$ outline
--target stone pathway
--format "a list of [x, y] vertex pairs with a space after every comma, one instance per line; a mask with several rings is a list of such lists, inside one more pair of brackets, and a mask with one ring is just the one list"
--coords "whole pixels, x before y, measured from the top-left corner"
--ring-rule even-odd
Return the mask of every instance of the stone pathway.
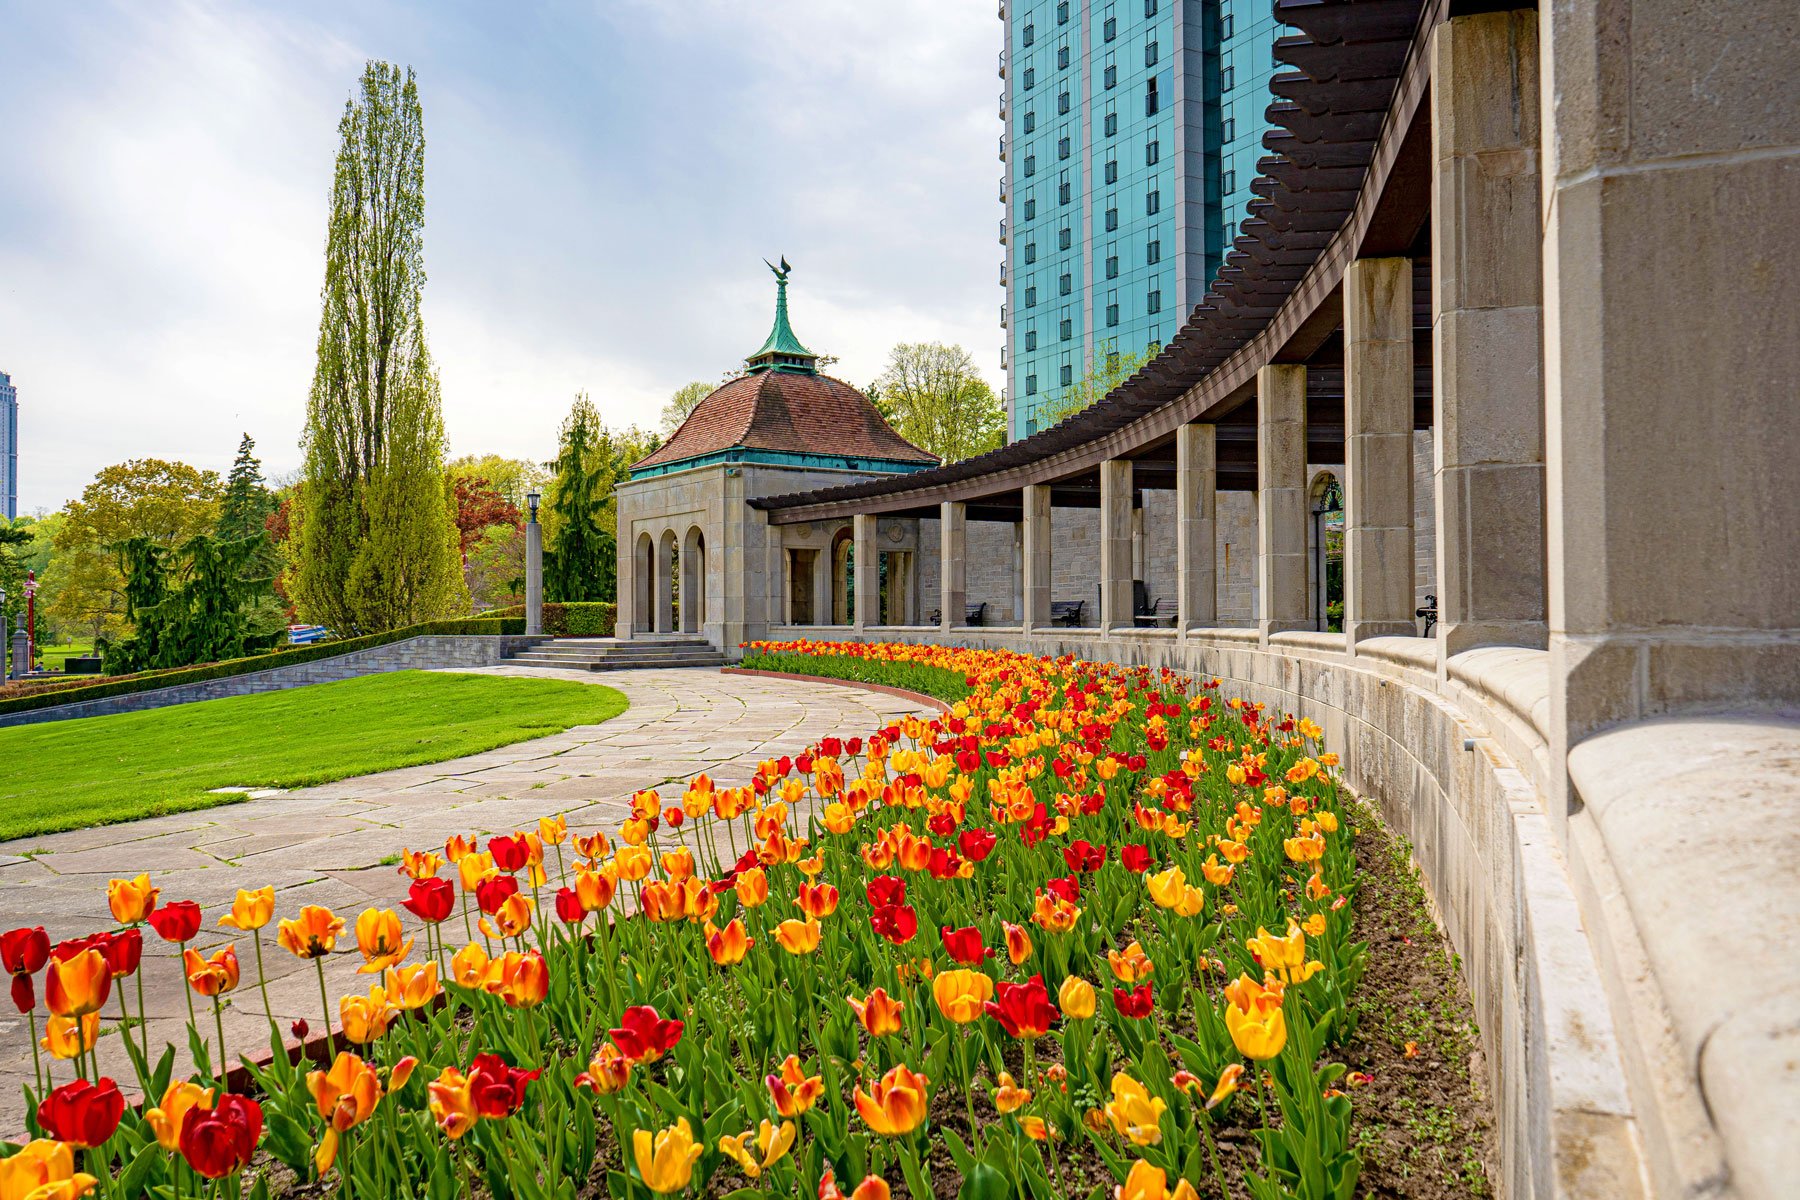
[[[563, 811], [573, 831], [616, 830], [634, 792], [706, 772], [725, 785], [743, 784], [761, 759], [796, 753], [827, 734], [863, 734], [917, 708], [909, 701], [850, 687], [675, 669], [594, 673], [500, 665], [471, 672], [573, 680], [613, 686], [630, 698], [630, 708], [610, 721], [441, 763], [389, 771], [200, 811], [0, 843], [0, 929], [43, 924], [53, 941], [113, 927], [105, 896], [108, 878], [150, 872], [166, 900], [191, 899], [201, 904], [206, 920], [194, 946], [208, 954], [229, 939], [217, 925], [239, 888], [275, 886], [277, 919], [294, 915], [303, 904], [327, 905], [350, 924], [369, 905], [397, 907], [409, 882], [394, 866], [379, 863], [402, 848], [439, 849], [453, 833], [488, 835], [535, 827], [537, 817]], [[152, 1052], [166, 1041], [186, 1047], [184, 986], [177, 957], [146, 928], [144, 970]], [[271, 1004], [283, 1029], [297, 1016], [318, 1028], [323, 1016], [313, 967], [276, 947], [272, 922], [263, 936]], [[0, 1132], [14, 1137], [24, 1130], [21, 1084], [31, 1081], [32, 1064], [26, 1020], [7, 1003], [0, 1015]], [[255, 958], [248, 936], [237, 945], [245, 976], [226, 1013], [225, 1034], [230, 1051], [267, 1051], [267, 1026], [254, 982]], [[347, 935], [326, 968], [333, 998], [376, 981], [353, 973], [361, 959]], [[102, 1067], [126, 1088], [134, 1077], [118, 1040], [116, 1000], [110, 1000], [100, 1043]], [[453, 949], [461, 940], [460, 921], [447, 924]], [[135, 981], [127, 980], [129, 1005], [136, 1016]], [[72, 1075], [59, 1063], [58, 1082]], [[402, 911], [411, 934], [417, 923]]]

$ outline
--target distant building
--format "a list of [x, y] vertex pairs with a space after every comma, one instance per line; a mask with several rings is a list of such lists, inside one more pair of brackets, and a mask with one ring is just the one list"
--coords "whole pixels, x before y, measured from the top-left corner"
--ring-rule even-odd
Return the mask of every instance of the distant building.
[[18, 502], [18, 445], [17, 390], [6, 372], [0, 370], [0, 514], [10, 520], [17, 516]]
[[1006, 40], [1000, 57], [1003, 176], [1001, 180], [1005, 349], [1010, 438], [1036, 433], [1068, 389], [1113, 354], [1132, 355], [1169, 340], [1204, 295], [1247, 209], [1266, 131], [1276, 29], [1272, 5], [1241, 0], [1000, 0]]

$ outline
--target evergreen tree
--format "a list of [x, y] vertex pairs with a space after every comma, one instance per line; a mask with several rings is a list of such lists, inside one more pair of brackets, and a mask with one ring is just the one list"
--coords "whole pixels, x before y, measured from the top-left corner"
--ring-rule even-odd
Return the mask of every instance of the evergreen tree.
[[250, 624], [257, 606], [269, 593], [270, 578], [253, 574], [253, 564], [267, 541], [260, 533], [252, 537], [225, 540], [199, 534], [172, 551], [143, 536], [130, 539], [119, 547], [126, 565], [124, 589], [134, 633], [104, 648], [107, 670], [116, 673], [192, 665], [242, 656], [247, 650], [268, 648], [269, 639], [254, 636]]
[[423, 130], [416, 84], [412, 71], [370, 61], [340, 123], [315, 373], [308, 404], [304, 482], [296, 508], [297, 566], [293, 598], [302, 614], [346, 634], [379, 631], [441, 616], [466, 607], [451, 492], [443, 473], [444, 436], [438, 384], [427, 346], [420, 308], [423, 284]]
[[276, 507], [275, 494], [266, 486], [259, 460], [254, 454], [255, 442], [248, 433], [244, 433], [225, 486], [215, 535], [227, 541], [265, 535], [266, 520]]
[[592, 403], [584, 393], [578, 396], [561, 428], [549, 503], [557, 529], [556, 541], [545, 557], [545, 596], [550, 602], [610, 601], [616, 594], [616, 534], [603, 520], [604, 499], [611, 492], [614, 469], [608, 436]]

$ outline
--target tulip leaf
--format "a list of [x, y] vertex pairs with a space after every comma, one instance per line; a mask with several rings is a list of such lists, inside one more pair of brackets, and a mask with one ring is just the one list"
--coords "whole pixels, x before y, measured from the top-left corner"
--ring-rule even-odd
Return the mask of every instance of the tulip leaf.
[[153, 1142], [140, 1149], [130, 1162], [120, 1177], [120, 1191], [125, 1195], [134, 1195], [142, 1191], [149, 1174], [164, 1159], [160, 1146]]
[[[1014, 1193], [1005, 1176], [985, 1162], [978, 1162], [966, 1173], [956, 1200], [1006, 1200]], [[930, 1195], [929, 1190], [922, 1193], [915, 1189], [914, 1195]], [[908, 1177], [909, 1188], [913, 1187], [910, 1171]]]
[[972, 1169], [976, 1164], [975, 1158], [963, 1140], [952, 1130], [945, 1128], [943, 1131], [945, 1140], [959, 1173], [966, 1177], [970, 1175]]

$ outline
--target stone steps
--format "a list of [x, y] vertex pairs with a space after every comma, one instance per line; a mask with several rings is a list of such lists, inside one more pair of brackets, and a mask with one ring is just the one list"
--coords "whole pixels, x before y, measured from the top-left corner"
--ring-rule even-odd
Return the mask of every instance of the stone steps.
[[708, 642], [697, 638], [625, 641], [609, 638], [571, 638], [544, 641], [508, 657], [506, 661], [520, 665], [594, 671], [636, 669], [722, 667], [726, 658]]

